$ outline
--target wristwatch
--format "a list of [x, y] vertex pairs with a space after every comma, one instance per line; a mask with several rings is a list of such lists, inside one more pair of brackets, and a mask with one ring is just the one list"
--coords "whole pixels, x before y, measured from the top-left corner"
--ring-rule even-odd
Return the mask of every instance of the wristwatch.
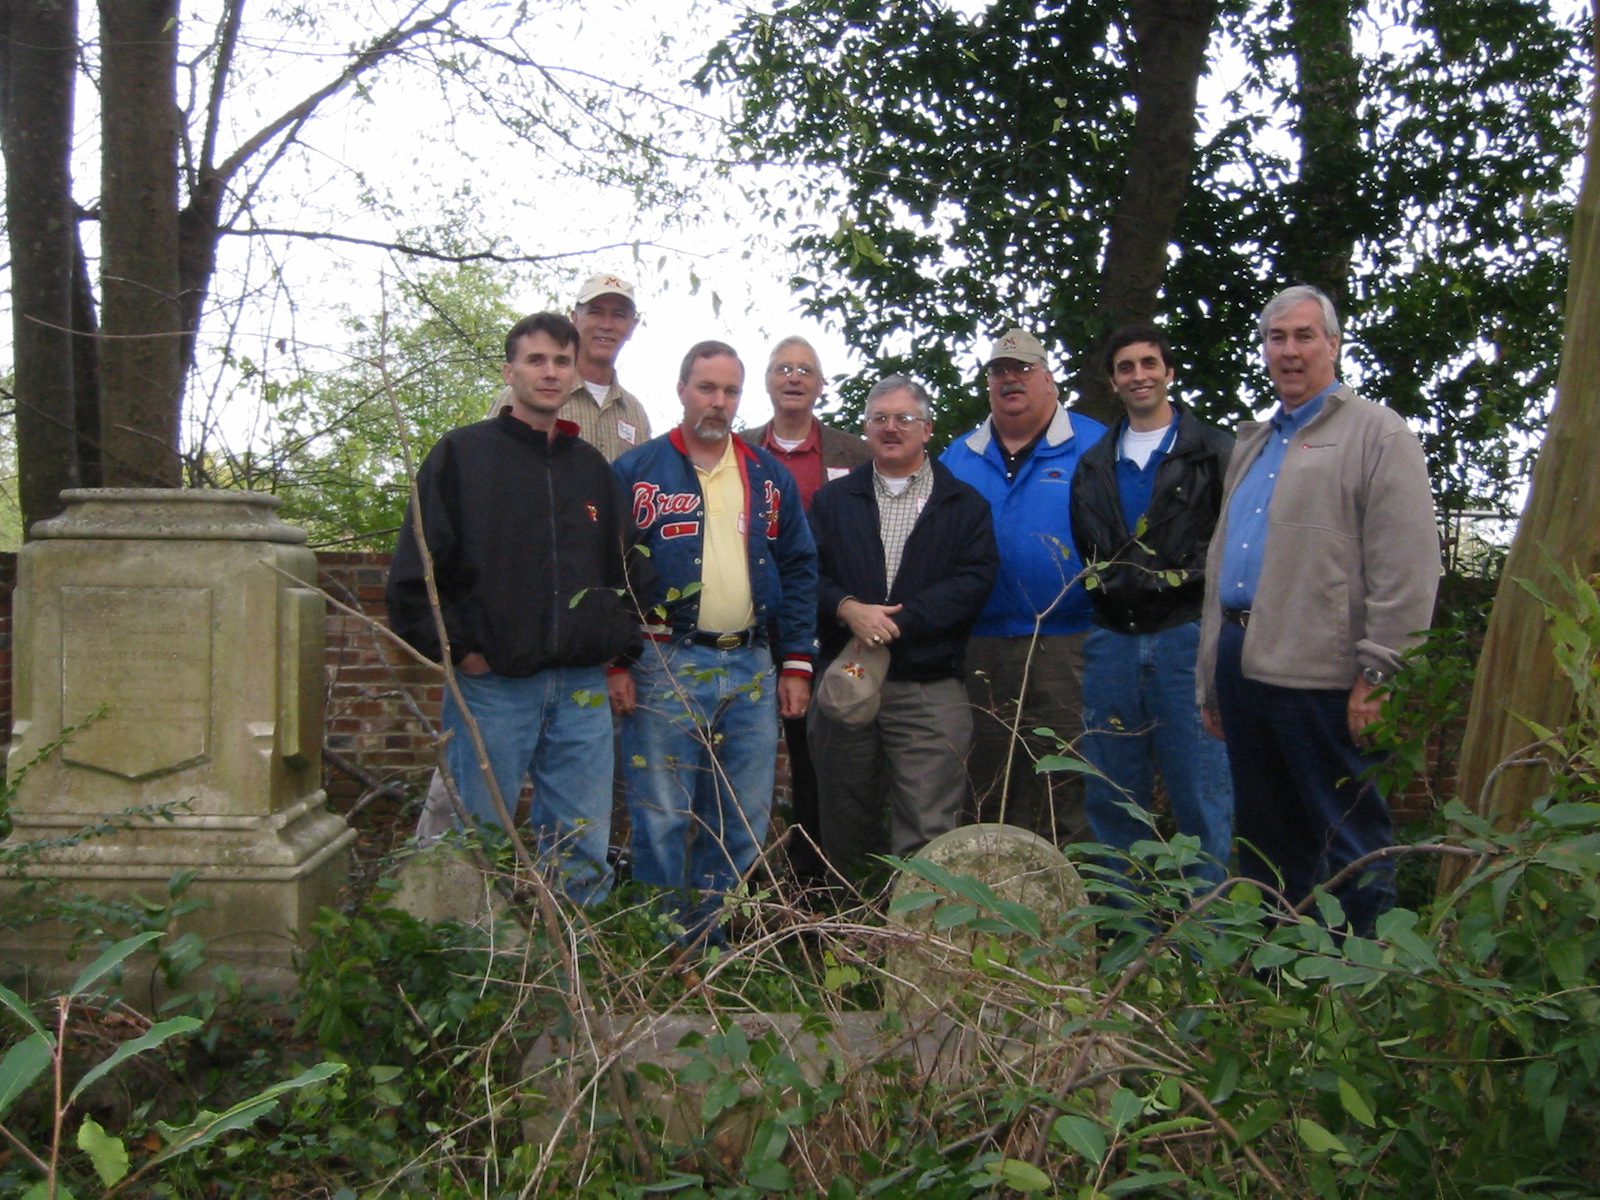
[[1372, 687], [1384, 686], [1388, 680], [1386, 673], [1380, 669], [1372, 667], [1364, 667], [1361, 673], [1362, 678], [1366, 684]]

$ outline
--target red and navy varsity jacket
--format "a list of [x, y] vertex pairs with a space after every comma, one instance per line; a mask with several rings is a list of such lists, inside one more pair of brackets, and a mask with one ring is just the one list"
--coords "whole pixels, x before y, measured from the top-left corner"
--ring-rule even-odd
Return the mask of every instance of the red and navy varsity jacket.
[[[745, 538], [756, 629], [775, 627], [779, 644], [772, 649], [784, 673], [810, 675], [816, 652], [817, 555], [794, 477], [767, 451], [735, 437], [731, 441], [744, 489]], [[689, 633], [697, 628], [703, 547], [705, 502], [679, 427], [621, 456], [613, 466], [628, 493], [641, 545], [648, 550], [657, 578], [647, 593], [636, 597], [641, 611], [665, 617], [645, 631], [652, 636]]]

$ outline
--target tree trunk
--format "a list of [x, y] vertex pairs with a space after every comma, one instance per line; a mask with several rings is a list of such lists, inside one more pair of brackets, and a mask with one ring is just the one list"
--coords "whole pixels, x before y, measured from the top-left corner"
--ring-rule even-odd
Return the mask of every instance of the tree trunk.
[[1192, 171], [1195, 154], [1197, 88], [1218, 6], [1215, 0], [1135, 0], [1130, 9], [1136, 59], [1136, 111], [1126, 174], [1110, 226], [1098, 305], [1101, 335], [1074, 382], [1080, 408], [1101, 420], [1116, 419], [1122, 411], [1101, 364], [1105, 340], [1121, 324], [1152, 319], [1167, 269], [1170, 243]]
[[[1595, 470], [1595, 448], [1600, 445], [1600, 93], [1592, 95], [1585, 169], [1572, 234], [1564, 344], [1555, 405], [1535, 467], [1530, 495], [1503, 572], [1476, 675], [1459, 773], [1462, 800], [1502, 828], [1516, 824], [1551, 781], [1545, 766], [1512, 767], [1491, 780], [1495, 767], [1535, 740], [1521, 718], [1558, 729], [1571, 713], [1574, 696], [1555, 661], [1541, 606], [1517, 581], [1526, 579], [1552, 600], [1564, 593], [1553, 577], [1556, 569], [1586, 577], [1600, 570], [1600, 471]], [[1446, 871], [1446, 885], [1457, 875]]]
[[16, 0], [0, 8], [0, 74], [3, 78], [0, 123], [6, 170], [6, 196], [11, 262], [16, 413], [21, 505], [24, 527], [61, 511], [60, 491], [80, 484], [74, 373], [74, 264], [78, 246], [70, 179], [76, 41], [76, 0]]
[[178, 440], [182, 382], [178, 255], [178, 110], [176, 100], [177, 0], [100, 0], [102, 39], [102, 266], [101, 421], [104, 481], [108, 486], [179, 487], [182, 477]]
[[1359, 119], [1360, 83], [1351, 30], [1351, 0], [1290, 0], [1290, 20], [1298, 78], [1296, 131], [1300, 149], [1300, 167], [1293, 193], [1293, 220], [1284, 244], [1284, 283], [1307, 282], [1324, 290], [1342, 317], [1349, 311], [1351, 261], [1360, 223], [1359, 189], [1369, 165], [1361, 147]]

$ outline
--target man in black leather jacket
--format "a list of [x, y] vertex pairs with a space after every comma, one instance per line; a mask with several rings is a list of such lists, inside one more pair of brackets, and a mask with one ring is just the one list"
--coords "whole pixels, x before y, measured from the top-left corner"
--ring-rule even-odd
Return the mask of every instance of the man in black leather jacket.
[[1175, 375], [1169, 343], [1159, 328], [1144, 325], [1121, 328], [1110, 338], [1104, 362], [1127, 413], [1081, 460], [1071, 488], [1073, 540], [1087, 568], [1096, 626], [1087, 639], [1084, 684], [1085, 756], [1103, 776], [1088, 779], [1085, 805], [1097, 840], [1120, 849], [1158, 836], [1151, 818], [1155, 770], [1159, 766], [1179, 832], [1199, 838], [1200, 858], [1190, 857], [1190, 877], [1215, 884], [1225, 877], [1232, 832], [1232, 793], [1225, 747], [1205, 732], [1193, 694], [1207, 547], [1217, 519], [1233, 437], [1200, 421], [1167, 394]]

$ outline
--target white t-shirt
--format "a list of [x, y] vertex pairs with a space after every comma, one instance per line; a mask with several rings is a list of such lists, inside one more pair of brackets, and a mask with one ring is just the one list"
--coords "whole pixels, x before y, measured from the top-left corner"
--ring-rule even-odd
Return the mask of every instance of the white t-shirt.
[[1168, 426], [1148, 431], [1136, 431], [1129, 427], [1123, 433], [1120, 449], [1121, 457], [1131, 460], [1139, 469], [1143, 470], [1151, 457], [1159, 448], [1167, 436], [1170, 429], [1170, 422]]

